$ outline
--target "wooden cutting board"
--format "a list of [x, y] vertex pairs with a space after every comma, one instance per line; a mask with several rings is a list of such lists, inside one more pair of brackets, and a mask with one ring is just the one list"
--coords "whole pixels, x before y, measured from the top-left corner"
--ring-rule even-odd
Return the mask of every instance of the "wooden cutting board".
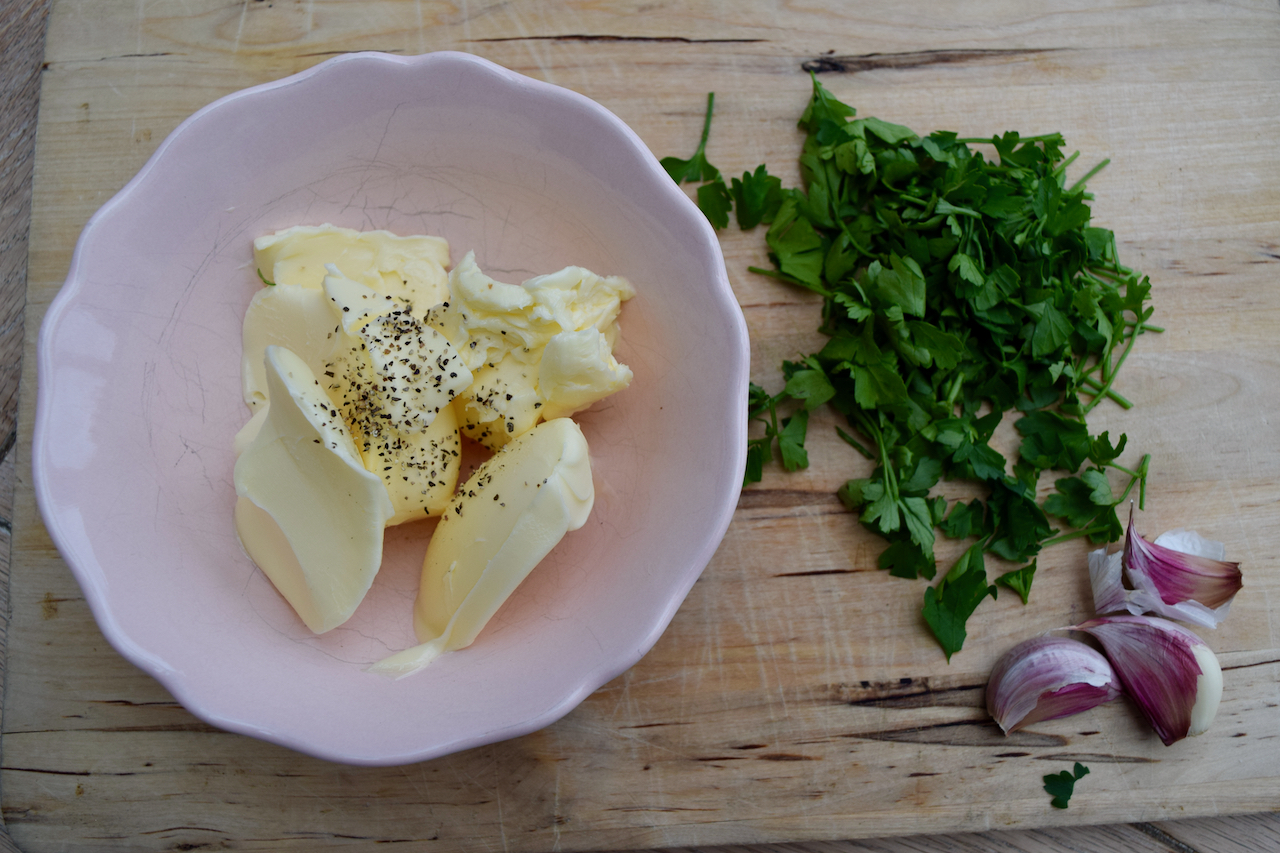
[[[605, 849], [806, 840], [1159, 819], [1280, 809], [1280, 565], [1280, 287], [1280, 174], [1273, 148], [1280, 135], [1280, 17], [1273, 3], [1136, 4], [827, 2], [638, 3], [154, 2], [58, 0], [50, 18], [38, 134], [3, 733], [3, 818], [22, 849], [305, 849], [393, 839], [412, 849]], [[776, 467], [745, 493], [725, 541], [654, 650], [556, 725], [523, 738], [400, 769], [343, 768], [206, 726], [108, 647], [37, 516], [29, 476], [38, 323], [65, 276], [78, 232], [186, 115], [227, 92], [299, 71], [337, 53], [367, 48], [406, 54], [458, 48], [590, 96], [621, 116], [659, 156], [693, 152], [708, 90], [718, 93], [708, 157], [729, 175], [763, 163], [794, 185], [798, 116], [809, 94], [809, 66], [835, 94], [861, 111], [925, 131], [946, 127], [967, 136], [1061, 131], [1086, 165], [1108, 157], [1112, 164], [1093, 181], [1095, 221], [1117, 231], [1124, 261], [1150, 273], [1161, 334], [1140, 339], [1119, 380], [1134, 409], [1099, 406], [1090, 427], [1128, 433], [1132, 457], [1153, 454], [1145, 530], [1189, 526], [1224, 542], [1247, 576], [1227, 624], [1206, 636], [1225, 666], [1224, 703], [1209, 734], [1165, 748], [1125, 702], [1004, 738], [985, 715], [981, 693], [992, 662], [1017, 640], [1090, 614], [1083, 543], [1045, 551], [1029, 607], [1007, 594], [979, 609], [965, 649], [948, 665], [918, 617], [923, 586], [875, 570], [878, 542], [860, 530], [832, 492], [868, 467], [835, 436], [828, 413], [810, 424], [810, 469], [789, 475]], [[746, 270], [765, 263], [762, 232], [722, 232], [728, 272], [751, 331], [754, 380], [776, 390], [779, 361], [820, 346], [816, 299]], [[1065, 812], [1050, 808], [1039, 779], [1080, 760], [1093, 769]]]

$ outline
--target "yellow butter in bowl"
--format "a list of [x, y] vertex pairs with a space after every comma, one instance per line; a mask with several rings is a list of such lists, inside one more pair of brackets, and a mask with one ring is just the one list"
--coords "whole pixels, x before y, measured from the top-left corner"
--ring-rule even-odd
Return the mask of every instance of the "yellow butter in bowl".
[[423, 311], [447, 299], [446, 268], [451, 264], [448, 243], [443, 238], [427, 235], [401, 236], [384, 230], [362, 231], [324, 224], [319, 226], [296, 226], [257, 238], [254, 242], [254, 258], [259, 276], [274, 284], [292, 284], [316, 290], [322, 289], [327, 264], [334, 264], [343, 275], [378, 292], [407, 300]]
[[272, 403], [258, 433], [235, 463], [234, 478], [237, 496], [235, 520], [238, 537], [248, 553], [314, 633], [323, 633], [346, 621], [366, 595], [382, 560], [383, 529], [394, 510], [381, 479], [366, 470], [348, 430], [312, 371], [301, 358], [283, 347], [271, 346], [266, 349], [265, 368]]
[[415, 630], [422, 643], [376, 663], [370, 670], [402, 678], [421, 669], [443, 653], [468, 646], [526, 576], [568, 533], [586, 523], [595, 499], [587, 444], [578, 425], [565, 417], [541, 423], [508, 444], [477, 469], [447, 507], [427, 548], [415, 610]]

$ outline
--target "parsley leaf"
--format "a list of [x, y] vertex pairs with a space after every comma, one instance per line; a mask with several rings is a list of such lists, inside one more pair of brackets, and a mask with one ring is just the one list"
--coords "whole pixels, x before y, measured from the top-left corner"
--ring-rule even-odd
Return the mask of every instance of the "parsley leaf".
[[[750, 382], [748, 400], [748, 419], [764, 424], [764, 436], [748, 440], [747, 455], [743, 485], [761, 481], [765, 462], [772, 459], [775, 441], [785, 470], [792, 471], [808, 467], [808, 455], [804, 445], [807, 435], [809, 409], [802, 408], [789, 417], [779, 417], [778, 405], [792, 399], [804, 400], [803, 396], [793, 396], [787, 388], [775, 396], [771, 396], [760, 386]], [[797, 384], [808, 392], [814, 382], [802, 378]], [[797, 370], [797, 374], [805, 372]]]
[[778, 433], [779, 445], [785, 470], [792, 471], [802, 468], [808, 467], [808, 456], [804, 446], [806, 436], [809, 412], [802, 408], [792, 416], [782, 421], [783, 429]]
[[797, 370], [788, 377], [785, 390], [791, 398], [804, 401], [804, 408], [810, 411], [835, 397], [836, 391], [815, 359], [805, 361], [810, 366], [805, 369]]
[[715, 96], [713, 92], [708, 93], [704, 124], [699, 144], [693, 156], [686, 160], [671, 156], [660, 159], [660, 164], [677, 183], [720, 180], [720, 171], [708, 162], [705, 155], [705, 150], [709, 136]]
[[1083, 421], [1065, 417], [1057, 412], [1042, 410], [1029, 413], [1015, 423], [1015, 427], [1022, 436], [1021, 457], [1040, 469], [1058, 469], [1075, 473], [1093, 451], [1094, 444]]
[[753, 172], [744, 172], [741, 180], [732, 177], [730, 190], [735, 207], [738, 224], [742, 230], [748, 230], [761, 223], [770, 223], [774, 221], [782, 202], [782, 190], [780, 178], [769, 175], [765, 165], [761, 164]]
[[1008, 572], [1002, 575], [997, 579], [997, 583], [1013, 590], [1019, 595], [1024, 605], [1028, 603], [1030, 589], [1036, 570], [1036, 560], [1032, 560], [1031, 563], [1019, 569]]
[[1090, 772], [1089, 768], [1079, 762], [1075, 762], [1073, 771], [1065, 771], [1055, 774], [1050, 774], [1043, 776], [1044, 790], [1052, 797], [1051, 804], [1054, 808], [1063, 809], [1068, 808], [1068, 803], [1074, 792], [1075, 783]]
[[892, 576], [910, 579], [920, 577], [931, 579], [935, 576], [936, 566], [931, 548], [927, 551], [907, 538], [906, 540], [895, 541], [881, 553], [878, 559], [879, 568], [888, 570]]
[[713, 181], [700, 185], [696, 192], [696, 203], [715, 229], [719, 230], [727, 227], [729, 221], [728, 217], [732, 206], [732, 198], [722, 179], [718, 175]]
[[925, 591], [922, 615], [950, 661], [952, 654], [961, 649], [967, 636], [965, 623], [981, 601], [989, 595], [993, 598], [997, 596], [996, 586], [988, 584], [981, 541], [969, 548], [936, 587], [929, 587]]

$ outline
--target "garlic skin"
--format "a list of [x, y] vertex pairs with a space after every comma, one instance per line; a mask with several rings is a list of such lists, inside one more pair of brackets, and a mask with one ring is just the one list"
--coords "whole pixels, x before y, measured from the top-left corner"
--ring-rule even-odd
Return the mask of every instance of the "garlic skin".
[[999, 659], [989, 678], [986, 695], [987, 709], [1006, 735], [1039, 721], [1056, 719], [1089, 710], [1120, 695], [1122, 690], [1110, 663], [1095, 649], [1074, 639], [1044, 635], [1024, 640]]
[[1166, 746], [1186, 737], [1201, 734], [1208, 728], [1217, 712], [1223, 689], [1221, 668], [1216, 656], [1194, 633], [1165, 619], [1138, 615], [1102, 616], [1072, 627], [1088, 634], [1100, 642], [1127, 694], [1134, 700]]
[[[1221, 543], [1205, 539], [1193, 531], [1179, 529], [1166, 532], [1150, 543], [1135, 531], [1131, 512], [1123, 550], [1109, 555], [1102, 549], [1089, 554], [1089, 568], [1096, 613], [1103, 614], [1126, 610], [1133, 615], [1149, 613], [1207, 628], [1215, 628], [1228, 614], [1232, 600], [1243, 584], [1239, 564], [1225, 561], [1225, 546]], [[1123, 585], [1126, 577], [1132, 589]]]
[[[1125, 588], [1123, 582], [1123, 551], [1118, 551], [1108, 554], [1105, 547], [1088, 553], [1088, 565], [1095, 612], [1099, 614], [1109, 614], [1129, 610], [1129, 596], [1132, 591]], [[1142, 611], [1135, 608], [1132, 612], [1136, 615], [1140, 615]]]

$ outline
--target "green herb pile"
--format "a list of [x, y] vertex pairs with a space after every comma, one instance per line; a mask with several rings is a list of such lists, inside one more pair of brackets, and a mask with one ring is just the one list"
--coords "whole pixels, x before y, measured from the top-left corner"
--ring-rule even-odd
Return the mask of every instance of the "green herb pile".
[[[762, 165], [727, 183], [705, 155], [715, 95], [709, 96], [701, 142], [692, 159], [665, 158], [661, 163], [677, 182], [698, 182], [697, 203], [716, 228], [727, 228], [730, 211], [744, 230], [765, 222], [772, 269], [750, 269], [823, 295], [821, 331], [831, 338], [820, 351], [781, 365], [786, 387], [774, 396], [752, 383], [748, 417], [763, 423], [763, 434], [749, 442], [745, 483], [757, 482], [775, 451], [788, 471], [808, 466], [805, 441], [810, 411], [829, 403], [848, 421], [839, 436], [877, 465], [869, 477], [849, 480], [839, 491], [840, 500], [887, 543], [878, 566], [903, 578], [935, 578], [934, 533], [974, 541], [938, 583], [924, 590], [923, 616], [949, 658], [964, 645], [966, 621], [985, 597], [997, 595], [985, 569], [985, 553], [1024, 565], [996, 579], [1027, 600], [1042, 547], [1082, 535], [1095, 544], [1114, 541], [1124, 532], [1115, 509], [1146, 476], [1147, 456], [1132, 470], [1118, 464], [1127, 436], [1090, 435], [1084, 417], [1103, 398], [1130, 406], [1111, 386], [1137, 335], [1150, 330], [1149, 280], [1118, 262], [1114, 233], [1091, 225], [1085, 181], [1106, 163], [1068, 186], [1064, 173], [1077, 156], [1063, 157], [1060, 134], [1022, 137], [1014, 131], [986, 139], [963, 139], [948, 131], [919, 136], [906, 127], [866, 117], [833, 97], [814, 77], [812, 97], [798, 124], [807, 134], [800, 158], [803, 187], [787, 188]], [[1022, 445], [1012, 464], [988, 443], [1004, 415], [1013, 410]], [[966, 503], [929, 495], [940, 481], [963, 480], [985, 485], [988, 497]], [[1037, 481], [1045, 470], [1065, 472], [1043, 504], [1036, 501]], [[1109, 468], [1129, 479], [1120, 495], [1110, 487]], [[994, 159], [970, 147], [978, 143], [994, 148]], [[1050, 516], [1071, 531], [1056, 530]]]

